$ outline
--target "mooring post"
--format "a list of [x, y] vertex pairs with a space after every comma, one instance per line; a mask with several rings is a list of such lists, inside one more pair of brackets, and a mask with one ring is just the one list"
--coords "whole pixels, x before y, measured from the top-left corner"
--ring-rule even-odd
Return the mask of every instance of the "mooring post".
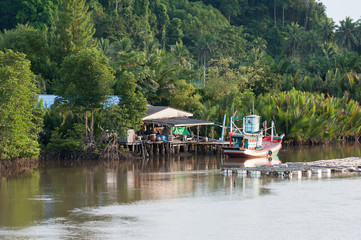
[[159, 145], [158, 144], [154, 144], [153, 142], [155, 149], [156, 156], [157, 155], [159, 155]]
[[167, 143], [165, 143], [166, 150], [166, 154], [169, 155], [170, 155], [170, 146], [168, 141]]
[[171, 144], [170, 148], [171, 154], [174, 154], [174, 144]]
[[197, 142], [199, 142], [200, 126], [198, 124], [197, 127]]
[[153, 145], [152, 143], [148, 143], [150, 151], [150, 155], [153, 155], [154, 152]]
[[163, 143], [159, 144], [161, 145], [161, 154], [164, 155], [165, 155], [165, 147]]

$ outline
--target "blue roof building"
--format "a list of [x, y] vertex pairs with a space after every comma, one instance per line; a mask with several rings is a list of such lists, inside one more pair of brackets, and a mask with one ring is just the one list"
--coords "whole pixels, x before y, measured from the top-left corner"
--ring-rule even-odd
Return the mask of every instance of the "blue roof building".
[[[38, 100], [43, 100], [43, 108], [49, 108], [54, 104], [55, 100], [58, 96], [57, 95], [47, 94], [39, 94]], [[117, 96], [110, 96], [108, 100], [106, 101], [105, 106], [110, 107], [108, 106], [116, 105], [118, 104], [121, 98]]]

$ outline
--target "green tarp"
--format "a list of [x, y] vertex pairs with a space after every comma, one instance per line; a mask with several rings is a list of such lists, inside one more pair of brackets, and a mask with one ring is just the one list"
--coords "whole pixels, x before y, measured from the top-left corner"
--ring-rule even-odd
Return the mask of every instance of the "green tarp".
[[186, 135], [190, 135], [190, 133], [187, 129], [186, 127], [173, 127], [173, 129], [172, 133], [175, 134]]

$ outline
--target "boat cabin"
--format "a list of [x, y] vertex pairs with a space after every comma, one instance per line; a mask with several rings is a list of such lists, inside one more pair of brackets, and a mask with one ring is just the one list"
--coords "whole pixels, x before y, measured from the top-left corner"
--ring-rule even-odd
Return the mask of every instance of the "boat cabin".
[[[230, 133], [231, 143], [232, 146], [253, 150], [257, 150], [262, 148], [263, 140], [263, 131], [260, 131], [260, 116], [256, 115], [250, 115], [240, 119], [234, 118], [231, 120], [242, 120], [243, 122], [243, 129], [241, 129], [245, 131], [241, 131], [236, 127], [239, 131], [238, 133]], [[235, 142], [232, 144], [232, 140]]]
[[[262, 128], [260, 128], [260, 116], [256, 115], [250, 115], [243, 118], [231, 118], [230, 135], [230, 143], [229, 147], [223, 147], [223, 153], [231, 157], [267, 157], [277, 155], [279, 151], [282, 147], [282, 140], [284, 135], [278, 136], [275, 132], [275, 126], [273, 121], [271, 121], [271, 126], [269, 129], [267, 126], [267, 121], [264, 122]], [[243, 124], [242, 128], [238, 128], [234, 121], [241, 120]], [[270, 135], [266, 130], [271, 130]]]

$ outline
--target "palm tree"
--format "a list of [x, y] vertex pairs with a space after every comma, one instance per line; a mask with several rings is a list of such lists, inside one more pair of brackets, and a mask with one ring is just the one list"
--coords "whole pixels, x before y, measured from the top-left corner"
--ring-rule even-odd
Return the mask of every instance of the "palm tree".
[[119, 39], [111, 44], [111, 48], [112, 52], [117, 53], [126, 53], [132, 50], [132, 43], [131, 39], [125, 37], [121, 39]]
[[326, 18], [322, 20], [319, 25], [321, 29], [320, 30], [320, 34], [324, 42], [331, 42], [334, 35], [335, 24], [333, 20], [330, 18]]
[[183, 67], [187, 69], [191, 69], [191, 65], [190, 60], [191, 60], [189, 51], [188, 50], [183, 44], [182, 42], [180, 43], [177, 42], [176, 45], [172, 45], [170, 50], [176, 58], [178, 64]]
[[289, 6], [291, 4], [292, 0], [283, 0], [281, 1], [282, 9], [282, 28], [286, 27], [285, 26], [285, 11]]
[[352, 22], [354, 21], [349, 17], [346, 17], [346, 19], [340, 21], [340, 25], [337, 29], [335, 35], [336, 41], [340, 47], [346, 48], [346, 49], [350, 50], [354, 50], [359, 44], [358, 40], [356, 36], [356, 22]]
[[302, 41], [302, 37], [304, 33], [305, 32], [301, 29], [299, 24], [297, 23], [292, 22], [291, 25], [287, 25], [286, 30], [284, 33], [285, 37], [285, 40], [284, 51], [290, 53], [292, 58], [293, 60], [295, 55], [295, 54], [300, 45]]
[[204, 34], [198, 41], [195, 45], [198, 55], [198, 61], [203, 64], [203, 80], [205, 84], [206, 67], [207, 61], [214, 55], [214, 51], [216, 47], [218, 40], [216, 36], [212, 34]]
[[305, 13], [306, 11], [305, 15], [306, 13], [305, 18], [304, 28], [305, 32], [307, 30], [309, 13], [309, 0], [305, 0]]
[[315, 53], [316, 51], [320, 49], [320, 42], [319, 35], [316, 31], [312, 30], [311, 31], [305, 32], [304, 37], [303, 35], [303, 39], [302, 46], [303, 44], [303, 49], [305, 49], [307, 53], [312, 52], [310, 53]]
[[359, 19], [356, 23], [357, 27], [356, 25], [356, 37], [359, 39], [358, 52], [361, 56], [361, 19]]
[[105, 39], [101, 38], [99, 39], [97, 39], [98, 50], [99, 49], [109, 60], [112, 52], [111, 47], [111, 45], [109, 39]]

